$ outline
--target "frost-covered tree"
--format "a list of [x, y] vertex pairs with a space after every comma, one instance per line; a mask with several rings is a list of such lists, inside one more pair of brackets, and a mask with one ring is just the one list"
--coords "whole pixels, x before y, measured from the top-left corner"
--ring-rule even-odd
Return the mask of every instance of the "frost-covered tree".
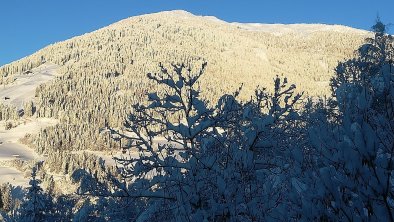
[[48, 205], [47, 197], [45, 195], [42, 188], [40, 186], [40, 180], [36, 178], [37, 176], [37, 168], [33, 167], [29, 184], [30, 185], [27, 192], [24, 200], [18, 210], [17, 219], [19, 221], [27, 222], [32, 221], [43, 221], [45, 217], [45, 212], [49, 209], [46, 209]]
[[0, 209], [3, 209], [4, 204], [3, 203], [3, 199], [2, 201], [3, 197], [2, 191], [0, 188]]
[[[247, 103], [237, 101], [238, 90], [232, 95], [223, 95], [215, 106], [210, 106], [208, 102], [200, 97], [199, 79], [205, 71], [206, 63], [200, 69], [194, 70], [183, 65], [172, 65], [172, 70], [168, 70], [160, 64], [161, 72], [147, 75], [152, 80], [167, 87], [164, 93], [149, 93], [149, 105], [135, 104], [123, 129], [112, 130], [113, 134], [120, 135], [119, 141], [125, 140], [122, 147], [126, 155], [115, 159], [125, 182], [118, 186], [120, 196], [144, 200], [146, 206], [138, 214], [136, 219], [140, 221], [156, 220], [173, 221], [243, 221], [282, 220], [292, 217], [290, 185], [289, 181], [285, 176], [291, 166], [285, 157], [277, 155], [290, 154], [291, 150], [286, 152], [280, 143], [287, 140], [277, 135], [288, 136], [290, 125], [298, 118], [293, 105], [300, 100], [300, 95], [293, 95], [294, 85], [288, 87], [286, 80], [275, 79], [274, 93], [270, 94], [265, 89], [256, 91], [255, 97]], [[303, 155], [297, 154], [299, 160]]]
[[48, 197], [49, 201], [50, 200], [52, 199], [52, 203], [49, 204], [51, 205], [46, 205], [47, 211], [46, 210], [45, 220], [48, 221], [72, 221], [74, 211], [73, 211], [77, 201], [80, 198], [75, 198], [74, 196], [70, 195], [63, 195], [57, 196], [53, 194], [49, 193], [47, 194], [52, 196]]
[[5, 210], [3, 211], [7, 212], [11, 211], [13, 207], [12, 194], [12, 186], [8, 183], [1, 185], [0, 189], [1, 195], [0, 194], [2, 206], [0, 209]]
[[337, 74], [331, 81], [336, 109], [336, 121], [323, 120], [311, 129], [311, 140], [316, 152], [317, 168], [305, 182], [308, 186], [304, 193], [303, 215], [308, 219], [322, 220], [367, 221], [394, 221], [394, 182], [392, 176], [394, 168], [394, 94], [393, 37], [384, 33], [385, 27], [379, 20], [373, 28], [375, 34], [374, 38], [367, 39], [366, 43], [359, 48], [357, 57], [339, 64], [336, 70]]
[[34, 113], [36, 108], [35, 107], [34, 103], [31, 101], [30, 101], [24, 104], [24, 114], [26, 117], [30, 117], [33, 116]]
[[83, 206], [79, 207], [78, 211], [76, 211], [73, 217], [73, 221], [92, 221], [93, 219], [93, 215], [92, 215], [94, 207], [93, 206], [87, 198], [82, 205]]

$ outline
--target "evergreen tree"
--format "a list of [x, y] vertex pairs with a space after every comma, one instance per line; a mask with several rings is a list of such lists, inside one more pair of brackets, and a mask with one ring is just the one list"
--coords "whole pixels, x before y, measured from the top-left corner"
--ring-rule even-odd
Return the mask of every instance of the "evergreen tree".
[[1, 189], [1, 195], [2, 209], [7, 213], [12, 210], [13, 206], [12, 196], [12, 192], [11, 194], [13, 187], [8, 183], [1, 185], [0, 191]]
[[37, 168], [33, 167], [29, 184], [30, 186], [25, 197], [25, 198], [18, 211], [18, 221], [29, 222], [44, 221], [46, 208], [48, 204], [42, 188], [40, 186], [41, 181], [37, 177]]
[[381, 221], [394, 221], [394, 184], [392, 176], [394, 168], [394, 70], [392, 62], [394, 53], [393, 42], [393, 37], [384, 33], [385, 27], [379, 19], [373, 27], [375, 34], [374, 38], [367, 39], [366, 43], [359, 48], [357, 57], [339, 64], [336, 70], [337, 74], [331, 81], [337, 114], [336, 121], [331, 122], [324, 119], [312, 128], [310, 138], [316, 152], [317, 169], [309, 175], [312, 177], [304, 182], [309, 185], [304, 194], [303, 214], [310, 220]]
[[3, 205], [4, 207], [3, 200], [3, 196], [2, 192], [3, 192], [0, 188], [0, 209], [3, 210]]

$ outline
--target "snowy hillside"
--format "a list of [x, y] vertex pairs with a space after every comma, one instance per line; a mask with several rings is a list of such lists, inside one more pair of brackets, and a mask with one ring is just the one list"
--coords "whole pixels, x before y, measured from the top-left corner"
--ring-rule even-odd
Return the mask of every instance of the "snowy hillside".
[[51, 80], [56, 76], [56, 69], [59, 67], [56, 65], [46, 63], [23, 73], [18, 74], [13, 76], [14, 80], [11, 84], [4, 85], [0, 89], [0, 97], [3, 101], [2, 102], [3, 104], [15, 106], [18, 109], [23, 109], [24, 103], [26, 103], [33, 100], [35, 95], [35, 91], [38, 86]]
[[[309, 24], [251, 24], [231, 23], [209, 16], [197, 16], [184, 11], [169, 11], [128, 18], [93, 32], [50, 45], [29, 56], [1, 67], [0, 105], [0, 180], [15, 185], [27, 186], [26, 174], [36, 162], [41, 162], [37, 174], [44, 182], [44, 187], [58, 194], [72, 194], [82, 189], [79, 184], [84, 175], [93, 174], [101, 183], [109, 174], [119, 177], [114, 157], [119, 158], [126, 154], [136, 159], [141, 154], [136, 151], [128, 154], [123, 148], [127, 145], [128, 139], [113, 138], [124, 130], [126, 118], [134, 109], [131, 104], [147, 104], [146, 93], [154, 91], [160, 96], [167, 92], [163, 86], [148, 80], [147, 73], [162, 73], [159, 64], [170, 68], [172, 63], [182, 63], [194, 73], [198, 72], [202, 64], [208, 63], [204, 74], [198, 81], [202, 98], [209, 100], [212, 107], [224, 95], [233, 94], [243, 84], [239, 97], [240, 101], [250, 100], [258, 86], [271, 92], [275, 89], [271, 81], [277, 77], [287, 77], [287, 82], [295, 84], [294, 93], [305, 91], [305, 95], [326, 96], [331, 94], [329, 82], [339, 61], [350, 58], [365, 38], [372, 36], [370, 32], [337, 25]], [[178, 148], [184, 141], [180, 139], [169, 142], [159, 133], [150, 141], [155, 150], [162, 144], [171, 144]], [[184, 116], [171, 115], [169, 121], [181, 120]], [[211, 131], [220, 134], [226, 132], [218, 128]]]
[[[37, 123], [42, 118], [58, 119], [60, 123], [44, 130], [36, 127], [29, 129], [18, 125], [19, 132], [33, 134], [27, 142], [38, 154], [71, 151], [104, 151], [115, 143], [109, 140], [105, 133], [99, 133], [99, 129], [107, 124], [116, 127], [122, 126], [124, 117], [130, 110], [129, 104], [142, 100], [147, 89], [158, 87], [147, 82], [145, 77], [148, 72], [155, 72], [159, 63], [183, 62], [197, 66], [204, 61], [208, 62], [207, 73], [202, 80], [204, 96], [212, 101], [216, 101], [219, 94], [232, 92], [244, 83], [240, 98], [249, 98], [257, 85], [269, 87], [274, 75], [286, 75], [290, 81], [296, 83], [298, 88], [312, 95], [321, 95], [328, 94], [328, 82], [338, 61], [351, 55], [358, 45], [367, 36], [368, 32], [347, 27], [333, 25], [307, 24], [284, 25], [280, 24], [251, 24], [229, 23], [210, 16], [197, 16], [184, 11], [169, 11], [128, 18], [93, 32], [51, 45], [32, 55], [7, 65], [0, 67], [1, 80], [4, 84], [0, 86], [0, 96], [2, 100], [3, 120], [16, 119], [20, 110], [33, 115], [32, 109]], [[4, 143], [0, 155], [4, 158], [14, 155], [28, 156], [25, 152]], [[107, 160], [109, 155], [104, 155]]]
[[385, 33], [385, 26], [378, 20], [371, 32], [335, 25], [311, 24], [246, 24], [225, 22], [210, 16], [197, 16], [184, 11], [169, 11], [128, 18], [93, 32], [51, 45], [23, 59], [1, 67], [0, 102], [0, 220], [9, 221], [394, 221], [394, 131], [394, 65], [394, 37]]

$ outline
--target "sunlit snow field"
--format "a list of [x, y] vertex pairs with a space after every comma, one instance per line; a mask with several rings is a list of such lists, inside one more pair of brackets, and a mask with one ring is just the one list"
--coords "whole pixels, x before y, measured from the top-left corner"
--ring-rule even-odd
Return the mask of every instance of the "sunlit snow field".
[[[8, 182], [14, 185], [28, 186], [28, 178], [23, 177], [26, 174], [11, 166], [11, 162], [18, 159], [23, 160], [39, 160], [43, 158], [33, 151], [34, 150], [23, 144], [21, 144], [19, 140], [27, 134], [32, 134], [37, 133], [41, 129], [58, 123], [57, 119], [45, 118], [24, 118], [15, 122], [17, 126], [5, 131], [5, 121], [0, 121], [0, 183], [6, 183]], [[35, 91], [40, 84], [50, 81], [57, 75], [56, 72], [57, 65], [45, 64], [37, 68], [33, 69], [31, 73], [20, 74], [16, 76], [16, 80], [12, 84], [5, 86], [0, 86], [0, 98], [4, 104], [15, 106], [19, 109], [23, 108], [23, 104], [34, 99]]]

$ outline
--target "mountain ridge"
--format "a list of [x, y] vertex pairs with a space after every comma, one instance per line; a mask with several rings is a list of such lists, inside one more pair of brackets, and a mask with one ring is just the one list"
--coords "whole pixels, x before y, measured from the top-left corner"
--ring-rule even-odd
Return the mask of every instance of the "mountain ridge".
[[170, 16], [188, 18], [199, 18], [220, 23], [229, 25], [238, 26], [247, 30], [254, 31], [262, 31], [276, 33], [273, 29], [277, 28], [282, 29], [287, 29], [293, 32], [302, 31], [296, 28], [306, 29], [310, 32], [319, 31], [327, 31], [350, 32], [359, 32], [362, 36], [362, 34], [369, 33], [369, 31], [355, 28], [348, 26], [336, 24], [310, 23], [291, 23], [287, 24], [281, 23], [264, 23], [248, 22], [244, 23], [238, 22], [228, 22], [214, 16], [206, 15], [196, 15], [184, 10], [170, 10], [168, 11], [164, 11], [135, 16], [123, 19], [110, 25], [105, 27], [110, 27], [119, 23], [126, 23], [133, 19], [141, 18], [145, 17], [164, 16]]
[[113, 28], [120, 25], [124, 25], [134, 21], [136, 19], [153, 17], [160, 16], [170, 16], [187, 18], [187, 17], [196, 19], [197, 18], [203, 19], [207, 21], [213, 21], [218, 23], [223, 24], [234, 26], [249, 31], [258, 31], [265, 32], [278, 35], [292, 33], [302, 32], [302, 30], [296, 30], [301, 28], [309, 34], [313, 32], [326, 31], [349, 32], [356, 32], [362, 36], [367, 35], [372, 33], [366, 30], [354, 28], [349, 26], [334, 24], [310, 23], [293, 23], [289, 24], [279, 23], [261, 23], [249, 22], [245, 23], [235, 22], [229, 22], [220, 19], [214, 16], [200, 15], [196, 15], [184, 10], [170, 10], [168, 11], [164, 11], [151, 13], [128, 17], [116, 22], [93, 31], [74, 36], [68, 39], [55, 42], [51, 43], [44, 47], [31, 54], [1, 66], [0, 67], [6, 66], [18, 61], [22, 60], [46, 48], [56, 44], [68, 41], [72, 41], [76, 38], [83, 37], [92, 33], [98, 32], [104, 29]]

